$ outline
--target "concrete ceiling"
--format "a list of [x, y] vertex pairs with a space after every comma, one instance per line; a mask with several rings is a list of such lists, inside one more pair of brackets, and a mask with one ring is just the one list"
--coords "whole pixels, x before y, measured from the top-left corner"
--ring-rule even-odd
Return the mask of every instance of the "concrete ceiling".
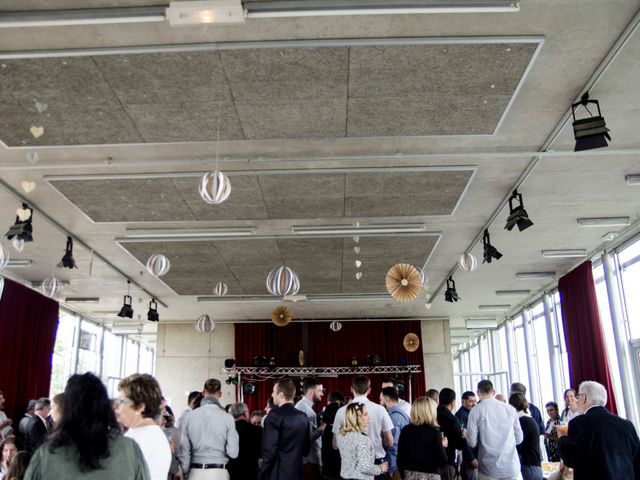
[[[131, 289], [137, 314], [145, 312], [150, 293], [168, 306], [160, 308], [161, 321], [189, 322], [205, 311], [220, 321], [265, 320], [278, 300], [198, 302], [221, 279], [228, 283], [233, 294], [262, 295], [265, 276], [278, 261], [291, 262], [302, 278], [301, 294], [384, 293], [384, 271], [396, 261], [425, 264], [430, 288], [414, 302], [398, 303], [389, 297], [339, 298], [298, 303], [292, 307], [297, 319], [364, 318], [450, 318], [455, 329], [464, 325], [464, 318], [501, 317], [509, 313], [480, 310], [479, 305], [508, 305], [511, 312], [554, 280], [516, 281], [517, 272], [552, 271], [561, 275], [582, 259], [543, 258], [540, 250], [566, 248], [593, 250], [607, 244], [602, 235], [619, 228], [578, 228], [577, 217], [629, 216], [636, 232], [640, 210], [640, 187], [626, 185], [624, 175], [640, 173], [638, 125], [640, 116], [640, 36], [637, 32], [639, 1], [576, 0], [565, 2], [523, 2], [518, 13], [251, 19], [240, 25], [172, 28], [162, 23], [56, 27], [0, 28], [0, 180], [0, 215], [10, 227], [22, 195], [36, 208], [33, 243], [11, 257], [33, 259], [30, 269], [7, 269], [8, 277], [35, 282], [53, 274], [71, 282], [63, 297], [100, 297], [99, 304], [76, 304], [74, 308], [111, 323], [127, 289], [122, 272], [138, 284]], [[437, 236], [360, 237], [364, 277], [355, 281], [351, 237], [303, 239], [291, 236], [292, 225], [356, 225], [418, 223]], [[613, 140], [609, 148], [574, 154], [569, 108], [586, 88], [599, 101]], [[255, 227], [257, 238], [240, 240], [124, 242], [128, 230], [220, 228]], [[478, 238], [487, 226], [503, 258], [472, 271], [453, 273], [462, 302], [445, 303], [439, 289], [465, 250], [482, 257]], [[217, 151], [220, 169], [229, 173], [233, 187], [231, 198], [221, 206], [208, 206], [197, 197], [197, 174], [213, 168]], [[159, 2], [23, 0], [19, 10], [155, 5]], [[504, 230], [506, 198], [517, 185], [534, 226], [522, 232]], [[77, 271], [53, 269], [64, 251], [65, 235], [54, 223], [76, 236]], [[142, 266], [149, 254], [163, 252], [172, 260], [172, 271], [160, 280], [151, 276]], [[530, 295], [497, 298], [495, 290], [530, 289]], [[25, 180], [36, 182], [36, 189], [27, 195], [20, 185]], [[0, 11], [16, 10], [16, 3], [0, 1]], [[44, 133], [36, 139], [30, 128], [42, 126]], [[130, 47], [145, 47], [138, 53], [125, 50]]]

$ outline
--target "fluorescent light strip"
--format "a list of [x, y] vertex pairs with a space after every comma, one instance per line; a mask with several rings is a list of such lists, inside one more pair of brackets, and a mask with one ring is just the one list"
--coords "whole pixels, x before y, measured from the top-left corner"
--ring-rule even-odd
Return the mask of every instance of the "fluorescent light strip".
[[96, 304], [99, 303], [100, 298], [96, 297], [67, 297], [66, 299], [65, 297], [65, 302], [72, 303], [92, 303]]
[[519, 11], [519, 3], [515, 1], [485, 1], [471, 0], [454, 2], [450, 1], [426, 0], [324, 0], [309, 1], [311, 0], [300, 0], [298, 1], [278, 1], [248, 2], [244, 4], [247, 18], [299, 17], [306, 16], [370, 15], [385, 14], [431, 14], [454, 13], [492, 13], [515, 12]]
[[114, 325], [111, 329], [111, 333], [118, 335], [131, 334], [139, 334], [140, 332], [140, 327], [136, 325], [128, 326], [116, 326]]
[[626, 175], [625, 178], [627, 184], [630, 185], [640, 185], [640, 174], [633, 174], [631, 175]]
[[478, 309], [482, 311], [507, 311], [511, 309], [511, 305], [503, 304], [501, 305], [479, 305]]
[[542, 250], [541, 252], [543, 257], [550, 258], [579, 258], [586, 257], [587, 253], [586, 249], [557, 249], [555, 250]]
[[478, 329], [497, 328], [497, 321], [494, 317], [493, 319], [466, 319], [465, 324], [467, 329]]
[[7, 268], [30, 268], [32, 265], [32, 260], [28, 259], [17, 259], [13, 260], [9, 260], [7, 264]]
[[532, 290], [498, 290], [494, 292], [496, 296], [525, 296], [530, 294]]
[[357, 227], [350, 225], [331, 225], [327, 226], [309, 225], [292, 226], [292, 234], [299, 236], [321, 236], [336, 235], [340, 236], [357, 235], [386, 235], [412, 233], [424, 233], [427, 226], [423, 223], [415, 223], [413, 224], [392, 224], [368, 225]]
[[295, 303], [309, 301], [307, 302], [346, 300], [389, 300], [390, 296], [387, 294], [308, 294], [306, 295], [297, 295], [294, 297], [285, 297], [283, 301], [278, 297], [271, 295], [226, 295], [221, 297], [215, 296], [198, 296], [196, 301], [201, 303], [216, 302], [239, 302], [243, 303], [247, 302], [256, 303], [280, 302], [282, 301]]
[[183, 239], [208, 238], [250, 237], [255, 235], [255, 227], [241, 227], [239, 228], [186, 229], [127, 229], [126, 234], [126, 238], [137, 239], [168, 239], [179, 238]]
[[107, 8], [37, 11], [4, 12], [0, 13], [0, 28], [44, 27], [59, 26], [109, 24], [135, 23], [150, 22], [165, 22], [165, 7], [131, 7], [129, 8]]
[[521, 280], [529, 280], [550, 279], [554, 279], [557, 273], [554, 272], [521, 272], [516, 274], [516, 279]]
[[626, 226], [630, 225], [630, 217], [594, 217], [592, 218], [578, 218], [577, 223], [582, 227], [619, 227]]

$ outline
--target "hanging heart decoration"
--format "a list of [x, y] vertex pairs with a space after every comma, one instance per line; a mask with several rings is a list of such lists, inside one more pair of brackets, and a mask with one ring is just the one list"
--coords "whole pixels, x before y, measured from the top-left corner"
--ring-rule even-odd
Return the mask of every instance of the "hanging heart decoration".
[[32, 181], [25, 181], [21, 182], [21, 187], [25, 193], [29, 194], [31, 192], [35, 189], [36, 185], [36, 183]]
[[38, 112], [38, 113], [42, 113], [46, 111], [48, 107], [48, 104], [43, 102], [37, 101], [35, 103], [35, 107]]
[[30, 129], [30, 131], [32, 135], [34, 138], [38, 138], [42, 136], [44, 133], [44, 127], [38, 126], [32, 126]]
[[357, 234], [356, 236], [353, 236], [353, 241], [356, 243], [358, 243], [360, 238]]
[[356, 280], [360, 280], [362, 278], [363, 274], [362, 272], [358, 272], [355, 274]]
[[28, 162], [28, 163], [33, 164], [31, 165], [38, 163], [40, 160], [39, 154], [35, 152], [29, 152], [26, 154], [26, 158]]
[[32, 215], [31, 209], [27, 208], [21, 208], [17, 209], [16, 214], [19, 220], [23, 222], [27, 221], [30, 217], [31, 219], [31, 213]]
[[360, 260], [355, 260], [355, 263], [354, 261], [356, 268], [360, 269], [359, 268], [361, 267], [362, 263]]
[[361, 253], [360, 252], [360, 246], [355, 246], [354, 248], [354, 252], [357, 254]]
[[14, 248], [17, 252], [22, 252], [24, 249], [25, 242], [23, 239], [19, 239], [17, 236], [12, 239], [12, 244]]

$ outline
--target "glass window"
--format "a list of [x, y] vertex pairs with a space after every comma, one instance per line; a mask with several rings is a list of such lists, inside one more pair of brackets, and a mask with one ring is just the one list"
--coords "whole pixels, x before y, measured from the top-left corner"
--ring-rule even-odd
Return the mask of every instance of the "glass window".
[[493, 372], [493, 367], [491, 361], [491, 351], [487, 332], [480, 337], [479, 342], [479, 351], [481, 372], [486, 373]]
[[559, 368], [562, 380], [563, 380], [562, 391], [572, 387], [571, 385], [569, 367], [568, 356], [564, 334], [561, 305], [560, 300], [560, 295], [558, 291], [555, 291], [553, 295], [553, 304], [554, 310], [553, 312], [555, 323], [557, 330], [557, 337], [559, 340], [559, 351], [560, 363]]
[[153, 349], [143, 345], [140, 345], [139, 350], [139, 364], [138, 373], [147, 373], [153, 375], [154, 373], [154, 360]]
[[640, 292], [640, 240], [621, 251], [618, 255], [618, 261], [622, 268], [622, 272], [621, 277], [624, 296], [624, 301], [626, 305], [626, 313], [630, 336], [631, 340], [640, 338], [640, 295], [637, 293]]
[[128, 338], [127, 338], [126, 342], [125, 363], [123, 375], [125, 377], [134, 373], [138, 373], [138, 347], [139, 347], [138, 343]]
[[117, 385], [121, 378], [121, 363], [122, 355], [123, 337], [112, 333], [105, 329], [102, 355], [103, 357], [103, 366], [102, 379], [107, 386], [110, 397], [117, 397]]
[[528, 391], [530, 389], [530, 385], [528, 375], [526, 351], [522, 316], [521, 315], [513, 319], [514, 335], [514, 350], [515, 360], [517, 367], [517, 378], [512, 379], [513, 382], [519, 382], [525, 385]]
[[100, 375], [100, 356], [102, 328], [94, 324], [83, 319], [81, 322], [78, 343], [78, 365], [76, 369], [77, 373], [91, 372]]
[[56, 336], [56, 340], [52, 357], [52, 373], [50, 387], [50, 398], [55, 395], [64, 391], [67, 380], [74, 371], [76, 356], [76, 351], [74, 343], [77, 329], [79, 328], [79, 318], [75, 315], [65, 310], [61, 309], [59, 313], [59, 321]]
[[533, 316], [531, 333], [533, 337], [532, 342], [536, 353], [535, 354], [537, 362], [538, 380], [537, 382], [542, 406], [548, 402], [556, 399], [554, 398], [553, 381], [551, 374], [551, 365], [549, 355], [549, 346], [547, 334], [546, 320], [544, 316], [544, 304], [541, 302], [532, 309]]

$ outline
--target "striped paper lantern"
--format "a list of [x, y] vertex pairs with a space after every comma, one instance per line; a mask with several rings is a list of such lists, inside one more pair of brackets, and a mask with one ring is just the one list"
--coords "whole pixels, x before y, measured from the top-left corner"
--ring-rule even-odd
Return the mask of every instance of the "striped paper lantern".
[[213, 331], [215, 327], [214, 321], [207, 314], [203, 314], [196, 320], [195, 324], [195, 328], [198, 332], [203, 333], [209, 333]]
[[270, 272], [266, 280], [266, 286], [268, 291], [273, 295], [281, 297], [297, 294], [300, 288], [300, 281], [296, 273], [290, 268], [286, 266], [282, 266], [274, 269]]
[[146, 267], [149, 272], [156, 277], [160, 277], [166, 274], [170, 269], [170, 262], [168, 258], [162, 254], [152, 254], [149, 258], [146, 264]]
[[205, 173], [201, 179], [199, 189], [199, 193], [201, 197], [206, 203], [215, 205], [220, 204], [227, 200], [231, 192], [231, 184], [229, 178], [223, 173], [217, 170], [216, 171]]

